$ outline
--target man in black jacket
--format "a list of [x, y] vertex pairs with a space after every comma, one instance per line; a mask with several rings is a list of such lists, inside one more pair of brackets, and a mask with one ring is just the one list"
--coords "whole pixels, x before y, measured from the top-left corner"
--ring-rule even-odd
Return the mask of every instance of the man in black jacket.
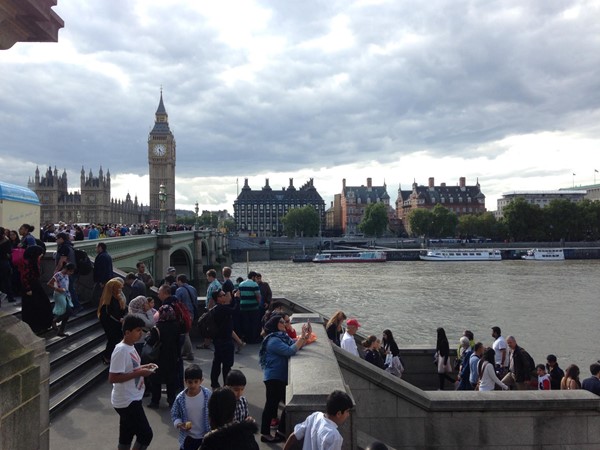
[[216, 325], [218, 326], [218, 331], [216, 335], [213, 339], [214, 352], [211, 373], [211, 386], [214, 390], [219, 387], [219, 376], [222, 370], [224, 385], [227, 376], [234, 362], [234, 345], [232, 336], [233, 330], [233, 315], [236, 306], [231, 304], [231, 293], [218, 289], [212, 293], [212, 298], [216, 304], [212, 311]]
[[113, 271], [113, 265], [112, 258], [107, 251], [107, 245], [103, 242], [99, 242], [96, 247], [96, 257], [94, 261], [93, 274], [94, 285], [93, 298], [94, 303], [98, 302], [105, 284], [114, 276]]
[[546, 367], [551, 380], [551, 390], [560, 390], [561, 381], [564, 376], [564, 372], [559, 366], [557, 362], [557, 358], [554, 354], [547, 355], [547, 362]]
[[514, 387], [518, 390], [525, 390], [529, 389], [530, 372], [529, 361], [525, 357], [521, 349], [517, 344], [516, 339], [512, 336], [507, 337], [507, 344], [509, 348], [509, 372], [502, 380], [503, 383], [510, 387]]

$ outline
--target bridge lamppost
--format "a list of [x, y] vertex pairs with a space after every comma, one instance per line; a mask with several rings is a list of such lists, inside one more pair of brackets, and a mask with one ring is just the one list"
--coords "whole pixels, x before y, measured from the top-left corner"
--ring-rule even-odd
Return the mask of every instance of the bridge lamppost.
[[159, 200], [160, 214], [160, 218], [159, 233], [163, 234], [166, 233], [165, 214], [165, 205], [167, 197], [166, 188], [162, 183], [159, 188], [159, 192], [158, 194]]
[[81, 214], [79, 210], [78, 209], [76, 213], [77, 223], [80, 223], [81, 221]]
[[199, 206], [198, 202], [196, 202], [194, 212], [195, 210], [195, 218], [194, 229], [197, 231], [199, 228], [199, 215], [198, 217], [199, 210]]

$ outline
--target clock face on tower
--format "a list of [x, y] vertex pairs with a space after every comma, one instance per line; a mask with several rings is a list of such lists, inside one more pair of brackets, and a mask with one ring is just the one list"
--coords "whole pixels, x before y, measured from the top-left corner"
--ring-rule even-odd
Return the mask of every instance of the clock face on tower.
[[153, 148], [153, 153], [155, 156], [159, 156], [161, 157], [165, 155], [166, 153], [166, 146], [163, 144], [155, 144]]

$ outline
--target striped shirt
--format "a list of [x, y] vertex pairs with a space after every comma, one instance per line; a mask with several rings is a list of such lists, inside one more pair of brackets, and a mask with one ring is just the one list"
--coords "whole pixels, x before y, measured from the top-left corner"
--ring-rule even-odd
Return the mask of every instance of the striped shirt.
[[259, 302], [257, 299], [256, 293], [260, 294], [259, 286], [254, 280], [248, 279], [239, 284], [240, 298], [240, 311], [257, 311], [259, 307]]

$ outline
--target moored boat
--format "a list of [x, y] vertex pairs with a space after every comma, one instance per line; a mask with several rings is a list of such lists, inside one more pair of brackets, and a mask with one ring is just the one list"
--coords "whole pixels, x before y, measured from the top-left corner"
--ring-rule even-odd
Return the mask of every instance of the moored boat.
[[319, 263], [354, 263], [377, 262], [384, 262], [388, 259], [386, 253], [382, 251], [360, 251], [362, 252], [344, 253], [317, 253], [312, 262]]
[[500, 250], [490, 249], [430, 249], [425, 252], [425, 254], [419, 254], [420, 259], [426, 261], [499, 261], [502, 259]]
[[547, 261], [557, 261], [565, 259], [564, 254], [564, 250], [561, 248], [533, 248], [535, 249], [528, 250], [526, 254], [522, 256], [522, 259], [528, 260]]

